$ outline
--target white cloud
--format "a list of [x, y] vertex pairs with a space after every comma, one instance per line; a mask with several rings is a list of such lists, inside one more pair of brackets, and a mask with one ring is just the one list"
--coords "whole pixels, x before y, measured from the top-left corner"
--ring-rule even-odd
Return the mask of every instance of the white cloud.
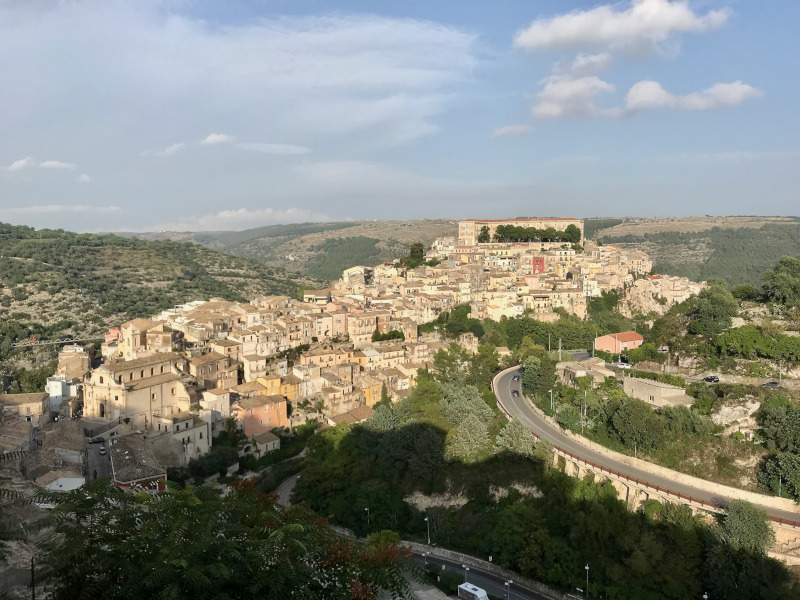
[[234, 137], [226, 134], [211, 133], [200, 143], [206, 145], [211, 145], [231, 143], [234, 139]]
[[91, 179], [87, 174], [81, 174], [76, 178], [76, 182], [81, 183], [88, 183], [92, 180]]
[[591, 54], [590, 56], [581, 52], [571, 64], [569, 69], [572, 74], [578, 77], [593, 75], [602, 71], [610, 67], [613, 61], [612, 55], [608, 53]]
[[77, 168], [77, 164], [65, 162], [53, 160], [44, 161], [39, 164], [39, 168], [61, 170], [59, 169], [73, 170]]
[[528, 28], [517, 33], [514, 39], [515, 46], [531, 51], [569, 48], [580, 49], [622, 49], [636, 53], [651, 52], [660, 48], [674, 34], [689, 32], [699, 33], [719, 28], [728, 20], [729, 14], [728, 10], [712, 10], [701, 16], [692, 10], [687, 0], [632, 0], [624, 10], [617, 9], [615, 5], [603, 5], [583, 11], [576, 11], [550, 18], [536, 19]]
[[507, 136], [515, 136], [513, 137], [523, 136], [529, 134], [531, 130], [530, 126], [522, 124], [515, 125], [509, 125], [496, 128], [492, 133], [491, 138], [497, 138]]
[[632, 86], [626, 95], [625, 102], [626, 109], [630, 111], [636, 111], [657, 108], [671, 108], [692, 111], [705, 110], [738, 104], [749, 98], [759, 98], [763, 96], [763, 92], [751, 86], [740, 81], [729, 83], [718, 83], [700, 92], [691, 93], [683, 96], [673, 94], [667, 91], [657, 81], [640, 81]]
[[27, 158], [20, 159], [13, 162], [7, 169], [13, 172], [20, 171], [27, 168], [34, 167], [35, 163], [31, 157], [25, 157]]
[[37, 205], [22, 207], [16, 207], [4, 208], [3, 211], [15, 215], [40, 215], [70, 213], [117, 213], [122, 212], [122, 208], [118, 206], [93, 206], [80, 204], [58, 205], [51, 204], [47, 205]]
[[547, 119], [570, 117], [615, 117], [622, 113], [618, 108], [606, 109], [598, 107], [595, 101], [599, 95], [615, 91], [615, 86], [595, 76], [577, 77], [567, 74], [554, 74], [544, 80], [544, 88], [538, 95], [539, 101], [532, 109], [532, 113], [536, 118]]
[[268, 154], [279, 155], [292, 155], [307, 154], [312, 151], [308, 148], [303, 146], [282, 144], [262, 143], [241, 143], [236, 145], [237, 147], [244, 150]]
[[305, 209], [291, 207], [283, 209], [266, 208], [262, 209], [251, 209], [243, 208], [226, 210], [216, 213], [186, 219], [172, 223], [154, 225], [149, 228], [140, 229], [140, 231], [211, 231], [240, 230], [273, 224], [311, 222], [321, 222], [330, 220], [328, 216]]
[[[178, 142], [180, 143], [175, 143], [161, 150], [154, 153], [155, 156], [164, 157], [168, 157], [174, 155], [180, 151], [185, 148], [186, 144], [182, 142]], [[149, 153], [149, 151], [146, 151], [145, 155]]]

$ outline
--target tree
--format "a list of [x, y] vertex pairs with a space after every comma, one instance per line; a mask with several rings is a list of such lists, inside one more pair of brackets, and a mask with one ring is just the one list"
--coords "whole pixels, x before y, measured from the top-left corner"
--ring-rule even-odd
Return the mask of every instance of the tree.
[[709, 287], [701, 291], [698, 295], [695, 307], [691, 314], [691, 322], [689, 326], [689, 333], [707, 335], [717, 335], [731, 327], [733, 317], [737, 314], [738, 304], [736, 300], [727, 289], [723, 282], [719, 280], [715, 281], [709, 281]]
[[470, 355], [463, 347], [453, 341], [449, 346], [448, 350], [441, 349], [436, 351], [433, 362], [436, 372], [436, 378], [443, 383], [461, 383], [465, 381], [467, 374], [467, 369], [471, 363]]
[[612, 422], [620, 439], [626, 447], [646, 451], [655, 448], [662, 438], [664, 429], [664, 423], [645, 402], [631, 398], [624, 401], [612, 417]]
[[490, 231], [489, 226], [483, 225], [477, 239], [478, 243], [489, 243], [491, 240]]
[[766, 512], [750, 503], [742, 500], [732, 500], [727, 507], [726, 512], [717, 530], [718, 535], [722, 541], [735, 550], [739, 550], [758, 555], [764, 555], [774, 543], [775, 535]]
[[49, 571], [53, 599], [125, 599], [172, 598], [176, 599], [321, 597], [337, 599], [376, 598], [382, 588], [397, 596], [409, 593], [402, 569], [408, 554], [392, 544], [370, 549], [335, 536], [321, 519], [304, 506], [280, 508], [273, 499], [257, 491], [252, 483], [234, 483], [232, 493], [222, 497], [216, 490], [207, 487], [171, 489], [156, 496], [134, 495], [108, 484], [108, 480], [100, 479], [65, 495], [53, 514], [58, 535], [49, 538], [44, 559]]
[[800, 256], [793, 257], [784, 255], [779, 261], [775, 268], [764, 272], [762, 279], [762, 284], [768, 298], [788, 306], [800, 306]]
[[474, 386], [443, 385], [445, 396], [439, 402], [445, 416], [453, 425], [458, 426], [470, 415], [476, 416], [481, 422], [488, 423], [494, 419], [494, 412], [485, 402], [478, 389]]
[[771, 493], [800, 500], [800, 455], [794, 453], [786, 452], [767, 460], [762, 471], [758, 476], [759, 483]]
[[421, 242], [415, 242], [410, 244], [410, 250], [409, 255], [412, 259], [424, 257], [425, 251], [425, 245]]
[[505, 424], [496, 438], [494, 449], [495, 453], [507, 452], [529, 457], [534, 455], [536, 441], [532, 433], [517, 419], [512, 419]]
[[564, 237], [566, 241], [572, 244], [578, 244], [581, 240], [581, 231], [575, 224], [571, 224], [566, 227], [564, 233]]
[[524, 369], [522, 378], [523, 386], [532, 393], [537, 388], [541, 374], [541, 369], [542, 361], [540, 357], [530, 356], [524, 361], [523, 366]]
[[489, 441], [488, 428], [486, 423], [473, 414], [469, 414], [459, 425], [448, 434], [445, 449], [447, 457], [451, 459], [457, 459], [463, 462], [472, 462], [488, 449]]

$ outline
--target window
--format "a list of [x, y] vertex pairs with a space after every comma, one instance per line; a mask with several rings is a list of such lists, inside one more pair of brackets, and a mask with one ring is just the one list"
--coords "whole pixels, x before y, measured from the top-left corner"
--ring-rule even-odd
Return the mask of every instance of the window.
[[199, 438], [200, 439], [202, 440], [203, 438], [203, 433], [201, 432], [200, 431]]
[[160, 368], [160, 372], [163, 373], [164, 371], [164, 369], [163, 364]]
[[173, 395], [174, 396], [176, 392], [175, 393], [175, 389], [174, 386], [171, 390], [171, 395]]
[[118, 400], [118, 396], [116, 394], [114, 397], [115, 402], [119, 401]]
[[150, 371], [150, 375], [153, 376], [154, 374], [154, 368], [151, 368]]
[[144, 375], [144, 371], [143, 368], [140, 372], [140, 377], [142, 377], [143, 379]]
[[160, 432], [162, 425], [159, 423], [158, 428]]

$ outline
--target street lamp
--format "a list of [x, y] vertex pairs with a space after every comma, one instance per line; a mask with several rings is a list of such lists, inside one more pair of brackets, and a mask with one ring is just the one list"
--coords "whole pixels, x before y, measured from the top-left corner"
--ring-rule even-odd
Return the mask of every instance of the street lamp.
[[368, 528], [369, 530], [370, 524], [370, 511], [369, 507], [366, 507], [365, 509], [367, 516]]
[[429, 546], [431, 545], [430, 528], [430, 522], [428, 517], [427, 515], [424, 519], [426, 523], [427, 527], [427, 542]]
[[513, 583], [513, 580], [509, 580], [504, 583], [506, 590], [506, 599], [510, 600], [511, 596], [510, 595], [510, 587]]
[[707, 592], [704, 592], [703, 596], [703, 600], [708, 600], [708, 596]]
[[588, 600], [589, 594], [589, 583], [588, 585], [589, 578], [589, 567], [588, 562], [585, 567], [586, 575], [586, 595]]
[[463, 564], [462, 563], [462, 568], [464, 568], [464, 583], [468, 582], [467, 581], [467, 576], [469, 569], [469, 567]]

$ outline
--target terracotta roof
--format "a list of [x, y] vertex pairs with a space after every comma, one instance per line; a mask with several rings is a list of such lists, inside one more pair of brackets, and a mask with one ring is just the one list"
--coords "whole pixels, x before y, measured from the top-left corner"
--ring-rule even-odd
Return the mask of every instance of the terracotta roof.
[[166, 469], [159, 464], [154, 454], [141, 435], [133, 434], [117, 438], [110, 449], [112, 468], [115, 480], [119, 483], [131, 483], [136, 481], [158, 477], [166, 477]]
[[547, 221], [573, 221], [580, 222], [582, 219], [572, 218], [554, 218], [550, 217], [548, 218], [526, 218], [504, 219], [466, 219], [462, 222], [491, 223], [518, 222]]
[[643, 336], [635, 331], [629, 331], [616, 334], [609, 334], [618, 340], [623, 342], [636, 341], [643, 341]]
[[181, 376], [177, 374], [169, 373], [161, 374], [151, 377], [143, 378], [127, 384], [123, 383], [126, 387], [129, 387], [133, 390], [139, 390], [166, 383], [180, 380]]
[[37, 392], [35, 393], [5, 394], [0, 394], [0, 404], [7, 405], [19, 405], [37, 402], [38, 403], [42, 402], [48, 395], [46, 392]]
[[279, 440], [279, 439], [276, 435], [272, 433], [267, 431], [254, 436], [255, 441], [260, 444], [265, 444]]
[[166, 353], [157, 353], [150, 356], [132, 360], [111, 362], [103, 365], [109, 372], [113, 373], [166, 362], [177, 362], [185, 357], [171, 351]]
[[210, 352], [212, 353], [205, 354], [195, 357], [190, 360], [190, 364], [194, 366], [198, 366], [217, 361], [221, 360], [225, 360], [228, 358], [224, 355], [216, 352]]

